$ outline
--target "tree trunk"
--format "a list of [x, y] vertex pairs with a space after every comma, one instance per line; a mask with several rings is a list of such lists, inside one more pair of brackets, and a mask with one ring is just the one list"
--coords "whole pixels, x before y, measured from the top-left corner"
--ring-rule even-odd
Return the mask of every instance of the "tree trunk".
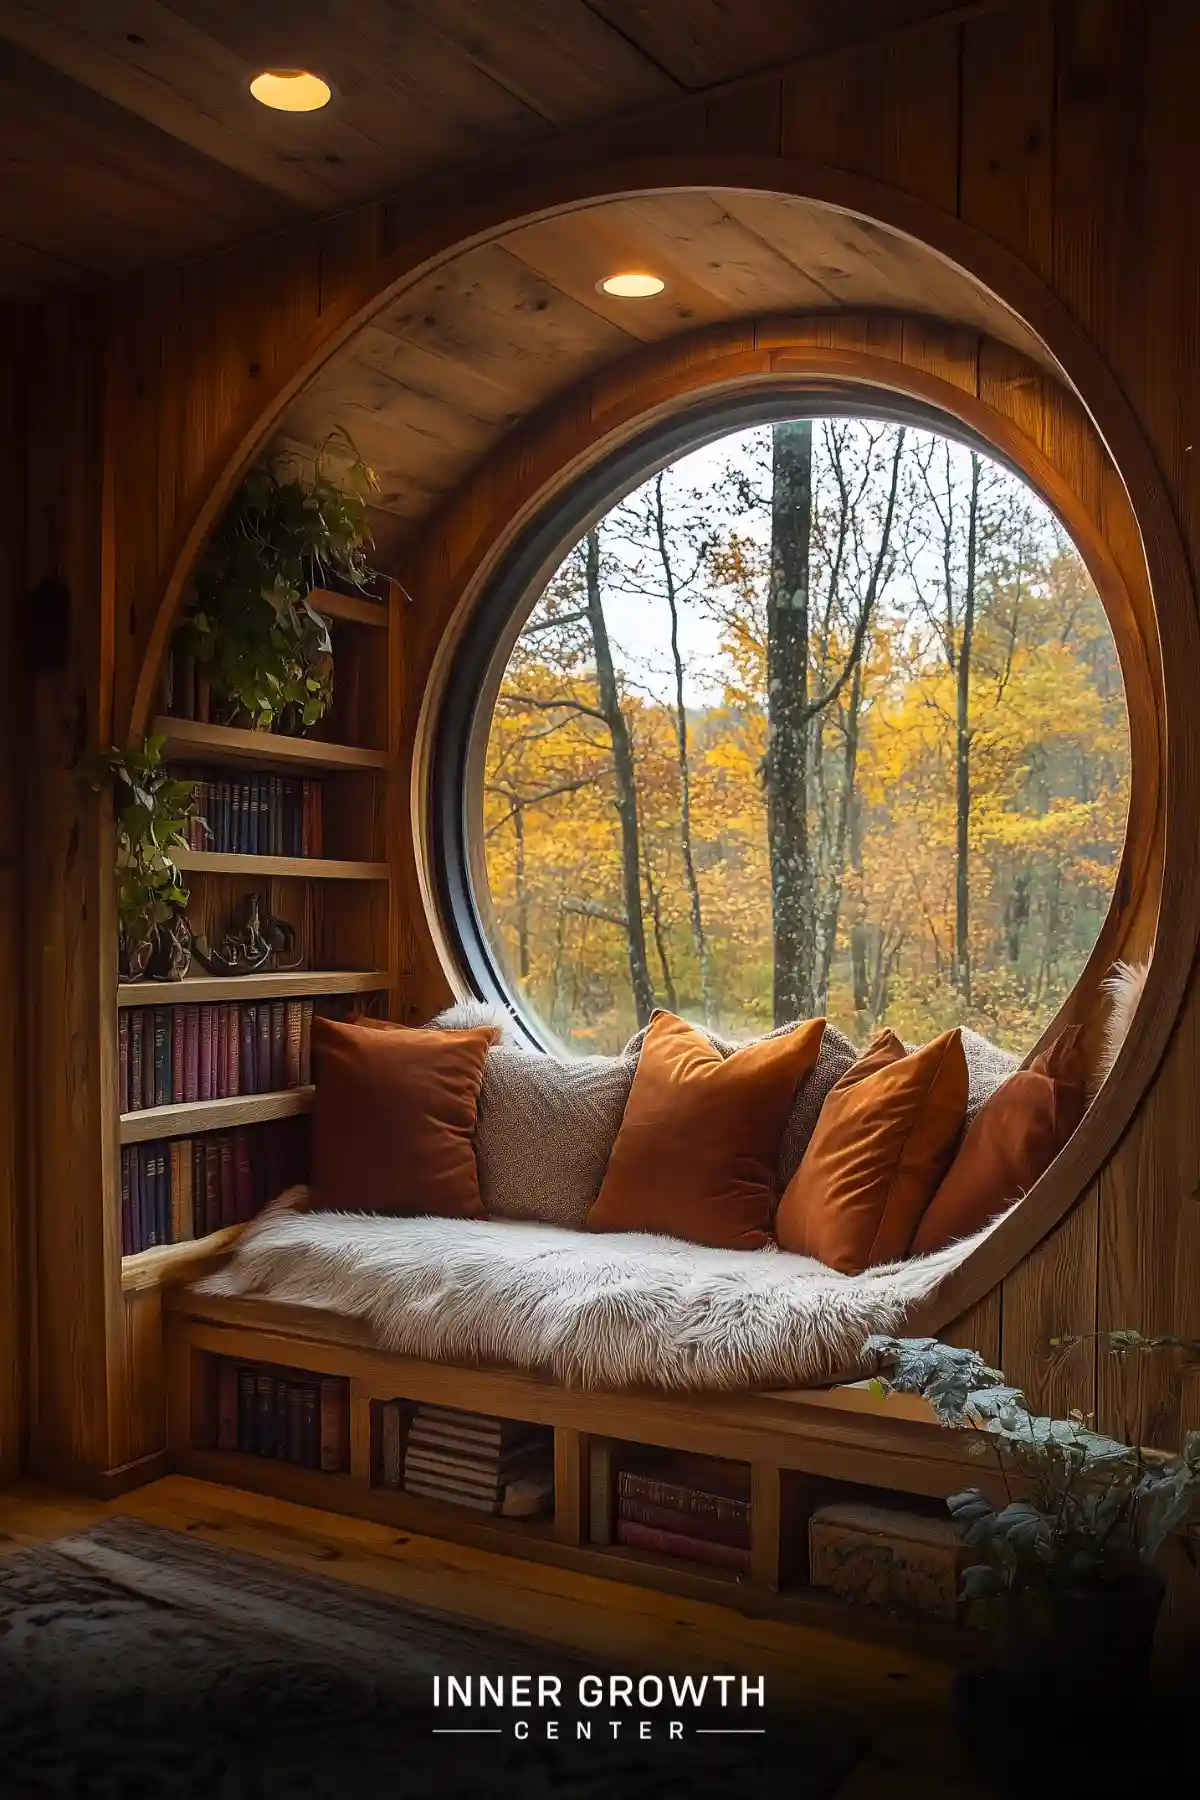
[[655, 885], [648, 855], [645, 860], [644, 871], [647, 897], [649, 904], [655, 946], [666, 1004], [670, 1011], [678, 1012], [678, 1003], [665, 932], [662, 919], [661, 897]]
[[704, 1021], [710, 1025], [715, 1017], [711, 964], [703, 924], [700, 891], [694, 863], [691, 826], [688, 726], [684, 692], [684, 668], [680, 649], [678, 597], [666, 532], [661, 473], [655, 479], [654, 512], [657, 541], [670, 617], [670, 637], [675, 679], [675, 714], [677, 753], [680, 783], [680, 835], [682, 859], [689, 896], [692, 935], [699, 970]]
[[622, 712], [601, 597], [599, 533], [594, 527], [587, 535], [585, 560], [587, 611], [595, 655], [599, 703], [612, 743], [617, 808], [621, 835], [623, 899], [632, 995], [639, 1028], [648, 1023], [654, 1007], [654, 993], [649, 971], [641, 899], [638, 813], [634, 764], [629, 727]]
[[969, 832], [971, 792], [970, 779], [971, 728], [970, 717], [970, 681], [972, 662], [978, 534], [978, 508], [981, 465], [979, 455], [972, 453], [965, 591], [963, 598], [961, 638], [958, 651], [956, 677], [956, 867], [955, 960], [956, 983], [965, 1005], [971, 1005]]
[[528, 979], [530, 966], [529, 945], [529, 920], [525, 857], [524, 807], [519, 804], [514, 807], [513, 818], [515, 845], [515, 891], [518, 945], [518, 975], [523, 982]]
[[813, 1015], [814, 1007], [814, 952], [807, 808], [808, 742], [809, 569], [812, 489], [812, 421], [786, 421], [773, 427], [771, 553], [767, 616], [768, 741], [764, 763], [771, 884], [774, 968], [773, 1012], [776, 1025]]
[[844, 729], [844, 746], [840, 788], [833, 829], [827, 898], [822, 930], [820, 974], [816, 999], [821, 1011], [827, 1007], [829, 981], [835, 952], [842, 898], [847, 845], [852, 818], [858, 811], [856, 789], [859, 721], [862, 699], [862, 658], [855, 665], [849, 692]]

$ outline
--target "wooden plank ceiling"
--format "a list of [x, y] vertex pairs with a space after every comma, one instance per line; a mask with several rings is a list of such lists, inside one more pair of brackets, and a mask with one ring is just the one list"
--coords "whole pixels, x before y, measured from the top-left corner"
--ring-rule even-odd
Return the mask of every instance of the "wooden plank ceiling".
[[[142, 268], [186, 258], [263, 228], [333, 212], [450, 168], [607, 118], [643, 111], [781, 63], [954, 11], [951, 0], [687, 0], [252, 0], [0, 0], [0, 296], [18, 299], [100, 285]], [[322, 112], [297, 117], [268, 111], [247, 93], [250, 75], [269, 67], [308, 67], [330, 80], [335, 101]]]
[[[393, 549], [517, 422], [600, 367], [630, 356], [642, 346], [724, 321], [813, 310], [928, 314], [1009, 343], [1035, 361], [1046, 361], [1044, 349], [1003, 307], [928, 251], [891, 231], [814, 204], [768, 195], [687, 191], [598, 204], [514, 229], [449, 261], [389, 302], [328, 361], [286, 412], [275, 448], [309, 458], [336, 425], [345, 427], [382, 482], [375, 532], [381, 549]], [[596, 291], [600, 278], [629, 265], [648, 265], [668, 283], [660, 297], [623, 301]]]

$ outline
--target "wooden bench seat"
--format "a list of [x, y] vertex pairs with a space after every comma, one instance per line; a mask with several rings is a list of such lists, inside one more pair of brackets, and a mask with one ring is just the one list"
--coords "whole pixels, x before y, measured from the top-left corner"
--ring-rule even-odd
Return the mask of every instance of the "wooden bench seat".
[[[426, 1362], [378, 1350], [361, 1323], [313, 1307], [283, 1304], [260, 1297], [217, 1298], [178, 1287], [166, 1299], [168, 1455], [174, 1470], [422, 1533], [785, 1616], [835, 1607], [840, 1621], [846, 1603], [819, 1598], [807, 1588], [804, 1543], [807, 1517], [829, 1499], [866, 1488], [900, 1507], [913, 1495], [925, 1506], [979, 1479], [979, 1464], [967, 1454], [969, 1437], [940, 1426], [926, 1401], [907, 1396], [878, 1397], [864, 1382], [828, 1388], [686, 1395], [669, 1391], [577, 1391], [517, 1370]], [[613, 1544], [598, 1544], [588, 1510], [595, 1447], [626, 1443], [739, 1460], [751, 1469], [751, 1572], [744, 1577]], [[399, 1398], [526, 1420], [553, 1428], [556, 1499], [552, 1517], [532, 1523], [487, 1515], [383, 1487], [379, 1480], [378, 1403]], [[330, 1474], [243, 1452], [215, 1449], [215, 1370], [219, 1357], [296, 1369], [349, 1382], [350, 1452], [348, 1473]]]

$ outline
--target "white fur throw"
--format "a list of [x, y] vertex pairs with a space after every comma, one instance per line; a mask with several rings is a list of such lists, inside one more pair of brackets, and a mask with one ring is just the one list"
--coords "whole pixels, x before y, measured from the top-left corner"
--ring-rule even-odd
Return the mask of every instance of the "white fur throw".
[[975, 1238], [933, 1255], [845, 1277], [810, 1259], [770, 1249], [752, 1253], [701, 1248], [667, 1237], [634, 1234], [585, 1234], [542, 1224], [297, 1212], [287, 1206], [292, 1196], [283, 1196], [244, 1237], [229, 1265], [199, 1285], [199, 1292], [226, 1295], [260, 1294], [282, 1302], [309, 1304], [362, 1320], [381, 1349], [448, 1363], [507, 1365], [587, 1388], [646, 1386], [680, 1390], [713, 1390], [814, 1384], [860, 1373], [862, 1346], [868, 1336], [898, 1331], [906, 1315], [979, 1240]]
[[1091, 1088], [1093, 1096], [1108, 1078], [1124, 1043], [1143, 993], [1150, 966], [1148, 959], [1135, 963], [1117, 960], [1101, 987], [1109, 1001], [1109, 1011], [1105, 1021], [1102, 1043], [1097, 1063], [1092, 1073]]

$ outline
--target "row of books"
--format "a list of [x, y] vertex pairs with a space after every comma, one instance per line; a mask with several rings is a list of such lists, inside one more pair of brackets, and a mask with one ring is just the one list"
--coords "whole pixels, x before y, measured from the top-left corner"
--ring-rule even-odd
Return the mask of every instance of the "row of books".
[[191, 849], [273, 856], [320, 857], [323, 853], [323, 784], [319, 779], [260, 774], [220, 778], [193, 771], [179, 771], [180, 778], [193, 780], [196, 785], [194, 810], [187, 826], [187, 842]]
[[311, 1026], [315, 1004], [313, 998], [120, 1009], [118, 1017], [118, 1088], [120, 1112], [129, 1113], [152, 1107], [280, 1091], [308, 1084], [311, 1079]]
[[750, 1572], [750, 1524], [749, 1469], [742, 1465], [697, 1456], [673, 1457], [665, 1454], [658, 1461], [621, 1468], [617, 1476], [615, 1536], [618, 1543], [741, 1573]]
[[256, 1216], [268, 1199], [298, 1179], [304, 1157], [293, 1121], [280, 1121], [231, 1131], [123, 1146], [121, 1152], [122, 1255], [133, 1255], [149, 1248], [199, 1239], [231, 1225], [245, 1223]]
[[344, 1378], [318, 1378], [304, 1371], [240, 1363], [230, 1358], [221, 1358], [218, 1369], [216, 1446], [221, 1451], [234, 1450], [293, 1463], [301, 1467], [339, 1474], [347, 1469], [349, 1444], [349, 1385]]
[[422, 1403], [390, 1401], [382, 1405], [380, 1424], [380, 1478], [384, 1486], [502, 1516], [532, 1518], [553, 1510], [553, 1434], [547, 1427]]

